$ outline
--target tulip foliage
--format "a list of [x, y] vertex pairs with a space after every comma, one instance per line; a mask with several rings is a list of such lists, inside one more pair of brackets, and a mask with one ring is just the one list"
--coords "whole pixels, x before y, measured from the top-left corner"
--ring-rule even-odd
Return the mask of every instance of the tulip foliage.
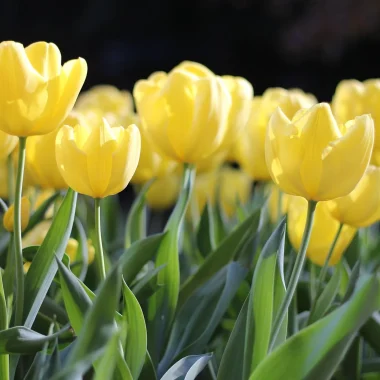
[[[342, 81], [333, 96], [331, 106], [298, 89], [269, 88], [260, 96], [254, 96], [252, 85], [244, 78], [227, 75], [219, 76], [201, 64], [185, 60], [167, 73], [157, 72], [136, 82], [132, 93], [104, 84], [80, 93], [87, 74], [87, 64], [81, 57], [62, 64], [58, 46], [40, 41], [27, 47], [9, 40], [0, 44], [0, 81], [4, 87], [0, 97], [0, 203], [3, 223], [0, 229], [0, 380], [84, 379], [151, 380], [195, 379], [228, 380], [378, 379], [380, 375], [380, 240], [379, 233], [380, 211], [379, 122], [380, 80]], [[118, 196], [128, 187], [133, 198]]]

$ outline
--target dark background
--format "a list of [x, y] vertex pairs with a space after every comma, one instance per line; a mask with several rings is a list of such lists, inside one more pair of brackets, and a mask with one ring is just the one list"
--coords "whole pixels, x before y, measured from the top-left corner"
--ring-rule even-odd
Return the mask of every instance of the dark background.
[[88, 61], [89, 72], [85, 88], [101, 83], [109, 83], [124, 89], [132, 90], [135, 81], [157, 70], [169, 70], [184, 59], [201, 62], [218, 74], [229, 74], [244, 76], [253, 84], [256, 94], [260, 94], [270, 86], [298, 87], [315, 94], [320, 101], [329, 101], [337, 84], [341, 79], [354, 78], [361, 80], [380, 76], [380, 0], [264, 0], [260, 1], [246, 0], [143, 0], [137, 1], [115, 0], [68, 0], [64, 1], [48, 0], [40, 1], [0, 0], [0, 40], [12, 39], [27, 44], [39, 40], [55, 42], [61, 50], [64, 61], [81, 55]]

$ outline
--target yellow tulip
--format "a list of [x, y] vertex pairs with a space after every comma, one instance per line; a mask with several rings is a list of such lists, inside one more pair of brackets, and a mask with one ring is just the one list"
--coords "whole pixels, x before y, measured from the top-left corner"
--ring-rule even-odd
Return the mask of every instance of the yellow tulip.
[[56, 140], [56, 157], [59, 170], [66, 183], [77, 192], [96, 198], [101, 198], [121, 192], [128, 184], [136, 169], [140, 154], [141, 141], [138, 127], [132, 124], [126, 129], [119, 127], [111, 128], [105, 118], [100, 125], [94, 125], [90, 127], [85, 124], [73, 126], [64, 125], [59, 131]]
[[328, 202], [329, 209], [333, 217], [342, 223], [350, 225], [357, 228], [369, 226], [380, 219], [380, 167], [370, 165], [363, 177], [353, 191], [346, 196], [335, 199]]
[[[30, 212], [31, 206], [28, 197], [23, 196], [21, 200], [21, 230], [24, 231], [28, 225], [30, 216]], [[12, 204], [8, 209], [4, 215], [3, 220], [3, 224], [5, 229], [10, 232], [13, 232], [14, 228], [14, 205]]]
[[[178, 165], [175, 161], [167, 159], [167, 158], [161, 155], [154, 149], [155, 147], [151, 144], [149, 139], [147, 138], [146, 133], [143, 128], [139, 128], [141, 136], [141, 152], [139, 162], [136, 170], [131, 180], [132, 183], [138, 184], [142, 184], [155, 177], [160, 178], [168, 176], [168, 174], [173, 172], [178, 166]], [[157, 189], [161, 186], [156, 184], [152, 186]], [[154, 193], [154, 190], [150, 189], [151, 193], [152, 195]], [[162, 181], [165, 183], [165, 180]], [[150, 196], [154, 197], [154, 195]]]
[[0, 80], [2, 87], [0, 94], [0, 130], [12, 135], [23, 137], [34, 135], [48, 134], [60, 125], [71, 110], [87, 75], [87, 66], [86, 61], [80, 58], [66, 62], [62, 67], [61, 62], [61, 53], [55, 44], [43, 42], [34, 43], [25, 48], [22, 44], [10, 41], [0, 43]]
[[0, 162], [0, 198], [3, 198], [8, 199], [8, 172], [7, 159], [1, 159]]
[[10, 135], [0, 130], [0, 160], [3, 160], [7, 158], [9, 154], [11, 154], [17, 145], [18, 143], [18, 138], [15, 136]]
[[158, 210], [164, 210], [172, 207], [175, 203], [178, 197], [180, 190], [181, 185], [180, 177], [176, 175], [171, 174], [164, 177], [158, 178], [153, 182], [146, 195], [146, 200], [148, 205], [151, 209]]
[[131, 113], [133, 113], [133, 101], [131, 93], [127, 91], [123, 91], [111, 85], [97, 85], [84, 92], [79, 95], [75, 108], [80, 111], [88, 109], [100, 109], [104, 114], [109, 113], [115, 114], [119, 117], [123, 117], [127, 116]]
[[238, 203], [244, 204], [248, 202], [251, 191], [251, 180], [248, 175], [240, 170], [228, 167], [224, 167], [219, 170], [207, 173], [202, 173], [196, 176], [191, 202], [195, 205], [200, 215], [208, 200], [214, 206], [217, 199], [216, 192], [219, 188], [219, 199], [222, 210], [227, 217], [233, 217], [236, 212]]
[[195, 163], [207, 158], [217, 150], [223, 142], [227, 129], [227, 125], [231, 104], [231, 97], [225, 84], [222, 79], [200, 64], [185, 62], [175, 68], [167, 74], [163, 72], [157, 72], [153, 74], [146, 80], [141, 80], [136, 83], [133, 93], [142, 125], [151, 141], [161, 153], [178, 162]]
[[24, 273], [27, 273], [30, 267], [31, 263], [32, 262], [28, 262], [28, 261], [23, 264]]
[[303, 92], [297, 89], [287, 90], [280, 88], [270, 88], [265, 91], [263, 95], [254, 97], [251, 103], [250, 113], [245, 131], [233, 145], [230, 154], [230, 160], [237, 161], [243, 169], [253, 178], [257, 180], [270, 180], [270, 175], [265, 160], [265, 138], [267, 126], [270, 118], [277, 107], [280, 107], [286, 116], [290, 119], [302, 108], [308, 108], [315, 104], [316, 100], [314, 96]]
[[289, 200], [289, 195], [288, 195], [284, 193], [281, 194], [281, 207], [280, 216], [278, 215], [279, 207], [279, 198], [280, 192], [279, 188], [275, 185], [271, 185], [270, 188], [270, 193], [268, 203], [269, 216], [272, 223], [277, 223], [279, 218], [280, 217], [281, 217], [287, 213]]
[[[306, 255], [314, 263], [320, 266], [324, 265], [331, 246], [339, 229], [340, 223], [332, 217], [328, 210], [327, 202], [318, 202], [314, 216], [314, 221], [311, 235]], [[290, 197], [288, 207], [287, 228], [290, 241], [295, 250], [299, 250], [306, 222], [307, 208], [307, 201], [300, 197]], [[337, 264], [340, 260], [343, 254], [351, 242], [357, 230], [353, 227], [344, 224], [329, 262], [329, 266]]]
[[267, 166], [273, 180], [285, 193], [304, 197], [308, 200], [319, 201], [329, 200], [349, 194], [356, 186], [364, 174], [368, 166], [372, 151], [374, 139], [374, 130], [373, 121], [370, 115], [362, 115], [347, 123], [339, 129], [328, 104], [322, 103], [314, 106], [307, 110], [300, 110], [291, 121], [286, 116], [279, 107], [273, 114], [268, 125], [265, 148]]
[[[34, 184], [44, 189], [54, 189], [58, 190], [67, 188], [68, 186], [59, 171], [57, 166], [55, 150], [56, 152], [56, 137], [59, 131], [59, 127], [55, 130], [45, 135], [37, 136], [33, 136], [27, 139], [26, 158], [26, 164], [30, 173], [31, 178]], [[83, 121], [80, 114], [72, 112], [65, 120], [64, 124], [73, 127]]]

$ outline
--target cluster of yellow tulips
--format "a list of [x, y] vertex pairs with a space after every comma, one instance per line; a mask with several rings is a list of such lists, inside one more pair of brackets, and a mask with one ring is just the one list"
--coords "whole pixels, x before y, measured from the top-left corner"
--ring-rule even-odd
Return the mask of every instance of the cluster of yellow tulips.
[[[25, 48], [17, 42], [1, 42], [0, 47], [0, 78], [4, 88], [0, 96], [0, 156], [1, 196], [15, 203], [15, 208], [22, 206], [22, 218], [17, 218], [12, 206], [4, 216], [4, 227], [10, 231], [25, 228], [31, 211], [29, 201], [21, 202], [20, 183], [28, 194], [31, 187], [39, 189], [40, 195], [69, 187], [96, 200], [119, 193], [131, 182], [137, 189], [152, 178], [156, 179], [147, 192], [147, 203], [154, 209], [166, 209], [176, 202], [180, 189], [183, 164], [196, 166], [197, 174], [190, 208], [198, 218], [207, 201], [212, 203], [219, 202], [225, 215], [230, 218], [235, 215], [237, 206], [250, 200], [252, 180], [268, 183], [270, 193], [269, 213], [274, 223], [283, 214], [288, 213], [288, 231], [290, 240], [296, 250], [301, 247], [305, 226], [310, 220], [310, 209], [313, 214], [314, 225], [307, 248], [307, 256], [317, 264], [324, 265], [331, 244], [338, 239], [330, 256], [330, 264], [337, 263], [359, 227], [369, 226], [380, 219], [380, 152], [379, 124], [380, 80], [359, 81], [344, 81], [339, 84], [331, 103], [318, 103], [314, 96], [297, 89], [270, 88], [261, 96], [253, 96], [253, 86], [242, 77], [218, 76], [201, 64], [187, 61], [181, 63], [168, 73], [156, 72], [135, 84], [133, 95], [107, 85], [97, 86], [78, 96], [86, 77], [87, 67], [85, 60], [80, 58], [61, 64], [61, 53], [55, 44], [43, 42], [35, 43]], [[24, 237], [24, 244], [37, 244], [49, 227], [40, 226], [35, 239]], [[239, 164], [240, 170], [230, 166], [231, 161]], [[16, 163], [21, 170], [13, 174]]]

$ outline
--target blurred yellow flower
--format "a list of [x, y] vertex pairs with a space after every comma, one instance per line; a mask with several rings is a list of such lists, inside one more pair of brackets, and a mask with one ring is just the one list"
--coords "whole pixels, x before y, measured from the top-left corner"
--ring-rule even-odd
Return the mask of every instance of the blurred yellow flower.
[[121, 192], [128, 184], [136, 169], [139, 160], [141, 143], [139, 130], [137, 126], [132, 124], [126, 129], [122, 127], [111, 128], [106, 119], [100, 124], [89, 127], [85, 124], [77, 125], [73, 127], [66, 125], [59, 130], [56, 141], [56, 157], [59, 170], [66, 183], [77, 192], [96, 198], [101, 198]]
[[[31, 207], [28, 197], [23, 196], [21, 199], [21, 229], [23, 232], [26, 228], [29, 222]], [[5, 229], [9, 232], [13, 232], [14, 228], [14, 204], [12, 204], [8, 209], [4, 215], [3, 218], [3, 224]]]
[[279, 218], [280, 217], [281, 217], [287, 213], [289, 200], [289, 195], [284, 193], [281, 194], [281, 207], [280, 216], [278, 215], [279, 207], [279, 200], [280, 190], [277, 185], [271, 184], [270, 189], [270, 193], [268, 203], [269, 216], [272, 223], [277, 223]]
[[158, 178], [153, 182], [146, 195], [146, 201], [148, 205], [151, 209], [158, 210], [162, 210], [167, 209], [171, 207], [176, 203], [181, 187], [181, 183], [180, 176], [172, 174], [166, 175], [168, 176]]
[[370, 115], [362, 115], [347, 123], [339, 129], [328, 104], [320, 103], [308, 109], [300, 110], [291, 121], [286, 116], [279, 107], [271, 116], [267, 131], [265, 149], [267, 166], [273, 180], [285, 193], [304, 197], [308, 200], [319, 201], [329, 200], [349, 194], [356, 186], [364, 174], [368, 166], [372, 151], [374, 139], [374, 132], [373, 121]]
[[380, 167], [370, 165], [361, 180], [352, 192], [345, 196], [332, 200], [328, 202], [329, 209], [333, 217], [342, 223], [350, 225], [357, 228], [369, 226], [380, 219]]
[[61, 62], [61, 53], [55, 44], [43, 42], [36, 42], [24, 48], [22, 44], [11, 41], [5, 41], [0, 44], [0, 80], [2, 87], [0, 94], [0, 130], [12, 135], [23, 137], [34, 135], [46, 134], [57, 128], [63, 121], [73, 107], [87, 74], [87, 66], [86, 61], [80, 58], [66, 62], [62, 67]]
[[9, 154], [11, 154], [17, 145], [18, 143], [18, 138], [15, 136], [10, 135], [0, 130], [0, 160], [3, 160], [7, 158]]
[[[59, 171], [57, 166], [55, 150], [56, 152], [56, 137], [60, 129], [58, 128], [50, 133], [40, 136], [33, 136], [27, 139], [26, 158], [26, 165], [30, 173], [30, 176], [34, 184], [44, 189], [54, 189], [58, 190], [67, 188], [68, 186]], [[77, 113], [71, 112], [71, 114], [65, 119], [64, 124], [73, 127], [83, 121], [83, 117]]]
[[271, 178], [265, 161], [265, 139], [267, 126], [270, 118], [277, 107], [280, 107], [286, 116], [291, 120], [296, 112], [303, 108], [308, 108], [315, 104], [316, 100], [314, 96], [297, 89], [286, 90], [282, 88], [270, 88], [265, 91], [263, 95], [254, 97], [251, 103], [249, 116], [246, 129], [232, 146], [229, 156], [230, 160], [238, 162], [241, 166], [250, 176], [256, 180], [267, 180]]
[[135, 85], [133, 93], [137, 108], [143, 127], [146, 131], [148, 137], [161, 153], [178, 162], [191, 163], [196, 163], [210, 156], [220, 147], [224, 140], [228, 125], [228, 119], [231, 106], [231, 96], [223, 80], [201, 64], [190, 62], [184, 62], [167, 74], [163, 72], [155, 72], [146, 80], [140, 80]]
[[[323, 266], [335, 237], [341, 224], [331, 216], [326, 202], [319, 202], [317, 205], [309, 244], [307, 250], [307, 257], [314, 263], [320, 266]], [[295, 250], [299, 250], [305, 226], [307, 213], [307, 201], [301, 197], [290, 197], [288, 207], [287, 228], [290, 241]], [[339, 262], [343, 254], [351, 242], [356, 232], [356, 228], [346, 225], [344, 225], [341, 231], [328, 265], [334, 265]]]

